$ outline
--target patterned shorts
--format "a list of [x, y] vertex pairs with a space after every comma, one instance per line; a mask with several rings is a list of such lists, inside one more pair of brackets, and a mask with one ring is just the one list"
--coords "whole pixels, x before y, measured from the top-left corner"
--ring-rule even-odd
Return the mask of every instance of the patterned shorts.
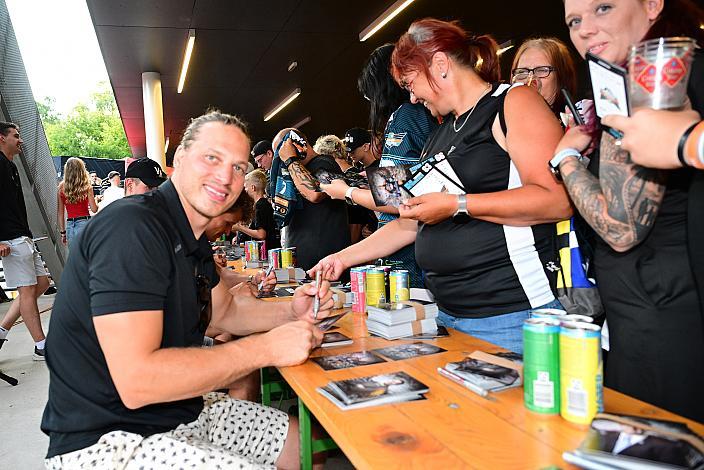
[[114, 431], [103, 435], [97, 443], [87, 448], [46, 459], [45, 464], [47, 469], [117, 469], [121, 470], [167, 468], [172, 470], [181, 469], [250, 469], [273, 468], [282, 450], [288, 431], [288, 415], [278, 410], [251, 402], [233, 399], [222, 393], [211, 393], [204, 396], [204, 408], [197, 420], [180, 426], [172, 431], [147, 437], [122, 431]]

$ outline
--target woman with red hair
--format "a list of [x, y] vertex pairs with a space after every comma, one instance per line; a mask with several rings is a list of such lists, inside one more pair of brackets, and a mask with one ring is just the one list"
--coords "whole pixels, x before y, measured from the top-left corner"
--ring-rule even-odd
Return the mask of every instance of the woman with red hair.
[[451, 163], [467, 194], [432, 193], [413, 198], [400, 207], [401, 218], [388, 224], [364, 241], [322, 260], [317, 266], [338, 275], [344, 268], [383, 256], [415, 241], [417, 262], [427, 275], [425, 281], [442, 311], [439, 318], [442, 323], [517, 352], [522, 352], [522, 322], [534, 308], [559, 305], [553, 294], [551, 267], [558, 264], [553, 242], [554, 222], [568, 218], [572, 212], [566, 193], [548, 171], [548, 161], [562, 134], [561, 127], [542, 97], [532, 87], [500, 85], [496, 42], [488, 36], [473, 37], [453, 22], [425, 19], [414, 23], [396, 44], [392, 59], [393, 75], [410, 94], [411, 101], [422, 103], [436, 115], [447, 116], [443, 124], [430, 136], [421, 154], [421, 159], [442, 155]]

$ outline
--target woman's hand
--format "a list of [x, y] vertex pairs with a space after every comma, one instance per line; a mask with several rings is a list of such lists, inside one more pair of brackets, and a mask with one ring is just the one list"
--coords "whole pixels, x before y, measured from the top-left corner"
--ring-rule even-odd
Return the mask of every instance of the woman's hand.
[[688, 110], [675, 112], [666, 110], [640, 109], [634, 113], [632, 117], [613, 115], [605, 116], [602, 122], [607, 125], [623, 132], [621, 149], [630, 152], [632, 161], [640, 165], [653, 168], [670, 169], [678, 168], [682, 166], [677, 157], [677, 149], [681, 135], [693, 124], [702, 119], [696, 111]]
[[554, 153], [556, 154], [561, 151], [568, 148], [572, 148], [582, 153], [588, 148], [592, 140], [591, 136], [586, 126], [577, 126], [569, 128], [559, 142], [557, 147]]
[[335, 179], [329, 184], [320, 183], [320, 189], [328, 195], [332, 199], [341, 200], [345, 200], [345, 195], [349, 187], [343, 180], [339, 179]]
[[436, 224], [453, 216], [458, 208], [457, 196], [449, 193], [430, 193], [409, 199], [406, 203], [399, 206], [399, 211], [400, 217], [412, 219], [428, 224]]
[[339, 254], [335, 253], [327, 256], [321, 260], [312, 268], [308, 271], [308, 275], [312, 278], [315, 278], [315, 275], [318, 270], [322, 270], [322, 278], [330, 280], [337, 280], [348, 267], [343, 261]]

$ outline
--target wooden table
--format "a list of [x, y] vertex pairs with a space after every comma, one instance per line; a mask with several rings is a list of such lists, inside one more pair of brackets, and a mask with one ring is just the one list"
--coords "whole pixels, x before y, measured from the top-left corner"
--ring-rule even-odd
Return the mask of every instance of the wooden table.
[[[522, 468], [571, 467], [562, 458], [562, 452], [577, 448], [585, 437], [587, 427], [572, 424], [557, 416], [545, 416], [531, 412], [524, 407], [522, 387], [491, 394], [494, 400], [487, 400], [440, 376], [436, 369], [451, 361], [457, 361], [474, 351], [497, 352], [502, 348], [448, 328], [450, 337], [426, 341], [448, 350], [443, 353], [400, 361], [394, 361], [340, 370], [326, 371], [312, 361], [293, 367], [279, 368], [280, 373], [299, 397], [300, 420], [305, 420], [309, 409], [357, 469], [404, 468]], [[331, 381], [399, 371], [403, 370], [430, 387], [425, 400], [343, 411], [315, 390]], [[392, 342], [368, 335], [363, 314], [350, 313], [338, 323], [339, 331], [354, 340], [352, 345], [312, 351], [312, 357], [336, 355], [342, 353], [374, 349], [411, 342], [401, 340]], [[697, 423], [609, 389], [604, 389], [604, 411], [686, 422], [697, 433], [704, 434], [704, 425]], [[310, 440], [309, 430], [303, 427], [302, 443]], [[304, 468], [310, 465], [310, 455], [302, 455]], [[301, 445], [309, 451], [311, 445]]]
[[[450, 337], [426, 341], [448, 350], [443, 353], [406, 360], [389, 362], [341, 370], [326, 371], [311, 361], [295, 367], [279, 368], [280, 373], [351, 461], [356, 468], [521, 468], [570, 467], [561, 457], [563, 452], [577, 448], [584, 438], [587, 428], [574, 425], [557, 416], [542, 416], [524, 408], [522, 387], [491, 394], [495, 401], [487, 400], [440, 376], [437, 368], [477, 350], [493, 352], [502, 350], [494, 345], [450, 329]], [[343, 411], [314, 390], [332, 381], [392, 372], [402, 370], [428, 385], [427, 400], [385, 405], [363, 409]], [[333, 355], [407, 343], [412, 341], [388, 341], [367, 335], [364, 315], [350, 313], [338, 323], [341, 332], [353, 338], [353, 345], [313, 351], [312, 357]], [[605, 411], [681, 421], [686, 421], [695, 432], [704, 435], [704, 426], [606, 388], [604, 392]]]

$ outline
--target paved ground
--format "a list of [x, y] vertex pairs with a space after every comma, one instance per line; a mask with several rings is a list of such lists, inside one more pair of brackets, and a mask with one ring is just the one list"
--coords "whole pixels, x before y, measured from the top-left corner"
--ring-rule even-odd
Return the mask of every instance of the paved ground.
[[[0, 380], [0, 469], [38, 470], [43, 468], [43, 461], [48, 445], [48, 438], [41, 431], [39, 427], [43, 410], [47, 399], [48, 381], [48, 373], [45, 363], [32, 361], [32, 356], [34, 344], [24, 324], [21, 323], [11, 329], [8, 340], [0, 351], [0, 369], [6, 374], [19, 379], [19, 384], [13, 387]], [[325, 470], [344, 470], [353, 468], [344, 455], [332, 455], [325, 466]], [[54, 296], [40, 296], [39, 309], [42, 310], [53, 305]], [[48, 332], [50, 312], [42, 314], [43, 331]], [[0, 319], [4, 316], [10, 304], [0, 302]]]

